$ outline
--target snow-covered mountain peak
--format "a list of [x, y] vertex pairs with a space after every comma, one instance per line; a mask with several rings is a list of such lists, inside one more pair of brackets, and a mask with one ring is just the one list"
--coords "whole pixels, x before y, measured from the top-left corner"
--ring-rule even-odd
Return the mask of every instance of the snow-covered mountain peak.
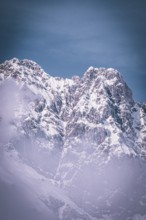
[[[1, 152], [11, 155], [16, 152], [22, 163], [22, 169], [27, 168], [28, 172], [24, 172], [26, 176], [34, 172], [32, 168], [38, 173], [46, 178], [52, 178], [52, 182], [63, 188], [71, 199], [81, 208], [87, 211], [90, 216], [83, 217], [84, 212], [73, 213], [74, 219], [79, 219], [83, 220], [88, 219], [106, 219], [105, 215], [111, 212], [112, 220], [120, 219], [126, 219], [123, 213], [126, 213], [126, 205], [127, 200], [129, 207], [135, 207], [127, 197], [123, 182], [129, 178], [128, 174], [133, 172], [131, 166], [137, 166], [139, 160], [143, 162], [146, 157], [146, 104], [141, 105], [134, 102], [132, 96], [132, 92], [118, 71], [112, 68], [101, 68], [89, 67], [82, 77], [74, 76], [70, 79], [65, 79], [48, 75], [38, 64], [33, 61], [15, 58], [0, 65], [0, 138]], [[70, 206], [68, 213], [61, 202], [58, 204], [58, 200], [52, 200], [59, 205], [59, 212], [62, 216], [54, 219], [70, 219], [69, 216], [73, 209]], [[46, 206], [52, 202], [43, 193], [43, 201]], [[123, 199], [122, 208], [117, 206], [115, 203], [119, 198]], [[116, 179], [113, 184], [112, 176]], [[19, 167], [19, 160], [15, 163]], [[138, 207], [143, 207], [143, 202], [142, 205], [138, 204]], [[118, 219], [119, 213], [122, 217]], [[142, 181], [139, 179], [134, 182]], [[19, 169], [15, 169], [17, 173]], [[127, 171], [127, 166], [130, 171]], [[42, 181], [35, 181], [39, 183]]]
[[111, 68], [107, 68], [99, 67], [101, 68], [96, 68], [92, 66], [91, 67], [90, 66], [84, 74], [83, 77], [84, 80], [91, 80], [96, 81], [94, 80], [101, 81], [104, 85], [104, 83], [109, 85], [113, 85], [119, 83], [125, 84], [123, 83], [125, 83], [121, 75], [116, 69]]
[[8, 61], [5, 61], [6, 64], [7, 62], [7, 66], [10, 62], [10, 64], [15, 66], [16, 65], [21, 66], [25, 68], [26, 67], [29, 69], [31, 69], [35, 71], [36, 69], [39, 70], [39, 69], [42, 70], [42, 68], [34, 61], [26, 59], [20, 60], [18, 58], [14, 58]]
[[[128, 97], [130, 102], [133, 102], [132, 99], [132, 93], [123, 79], [120, 73], [116, 70], [112, 68], [97, 68], [91, 67], [84, 73], [83, 78], [84, 84], [86, 84], [86, 87], [93, 86], [91, 87], [96, 87], [96, 91], [97, 93], [99, 92], [104, 93], [106, 92], [108, 96], [117, 96], [119, 95], [121, 98], [122, 100], [122, 97], [126, 98], [128, 94]], [[131, 98], [131, 101], [130, 100]]]
[[46, 76], [47, 74], [47, 78], [49, 76], [48, 74], [44, 72], [44, 71], [36, 62], [29, 60], [26, 59], [20, 60], [16, 58], [13, 58], [13, 59], [5, 61], [3, 64], [0, 64], [0, 73], [5, 73], [4, 76], [6, 79], [8, 76], [12, 76], [14, 78], [20, 78], [26, 80], [27, 76], [29, 77], [33, 76], [32, 81], [36, 78], [34, 77], [40, 77], [40, 79]]
[[[102, 76], [100, 75], [107, 77], [108, 77], [108, 76], [111, 78], [112, 77], [112, 79], [114, 75], [115, 76], [119, 76], [120, 78], [120, 74], [116, 69], [112, 68], [107, 68], [101, 67], [97, 68], [97, 67], [90, 66], [85, 72], [84, 75], [88, 75], [87, 76], [91, 74], [92, 76], [94, 72], [96, 74], [94, 75], [100, 76], [98, 75]], [[113, 76], [110, 76], [108, 75], [110, 75], [109, 73], [113, 74], [112, 75]]]

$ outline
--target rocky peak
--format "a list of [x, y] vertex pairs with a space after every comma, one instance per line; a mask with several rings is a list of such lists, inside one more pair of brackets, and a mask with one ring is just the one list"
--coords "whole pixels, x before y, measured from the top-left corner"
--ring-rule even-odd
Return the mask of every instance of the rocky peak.
[[132, 106], [134, 103], [132, 96], [132, 92], [131, 91], [123, 79], [120, 73], [116, 70], [112, 68], [107, 68], [109, 69], [103, 68], [97, 68], [91, 67], [84, 73], [83, 78], [83, 82], [84, 88], [88, 90], [89, 87], [92, 87], [95, 91], [96, 89], [96, 94], [99, 94], [100, 97], [107, 98], [111, 101], [109, 102], [115, 103], [118, 105], [123, 103], [126, 101], [128, 105]]
[[32, 80], [33, 81], [35, 77], [40, 77], [42, 78], [46, 76], [46, 74], [48, 78], [49, 75], [44, 72], [44, 70], [35, 62], [30, 60], [24, 59], [25, 60], [20, 60], [16, 58], [13, 58], [13, 59], [6, 61], [2, 64], [0, 66], [0, 74], [3, 73], [4, 73], [4, 78], [11, 76], [14, 78], [20, 79], [25, 81], [32, 76], [33, 77]]
[[[29, 101], [29, 110], [25, 112], [26, 117], [25, 124], [36, 132], [37, 129], [41, 135], [51, 138], [53, 136], [52, 142], [50, 142], [52, 148], [54, 140], [65, 144], [68, 143], [69, 138], [73, 138], [74, 143], [79, 140], [72, 137], [84, 137], [87, 133], [94, 137], [94, 145], [106, 143], [110, 140], [106, 134], [113, 132], [118, 132], [118, 140], [122, 141], [128, 136], [130, 139], [136, 133], [138, 134], [134, 127], [141, 127], [138, 125], [143, 122], [137, 122], [136, 118], [138, 114], [144, 114], [145, 110], [145, 105], [142, 107], [136, 107], [135, 103], [133, 100], [131, 91], [118, 71], [111, 68], [99, 68], [89, 67], [87, 71], [84, 74], [82, 78], [75, 76], [70, 79], [65, 79], [57, 77], [52, 77], [43, 71], [43, 69], [35, 62], [28, 60], [19, 60], [15, 58], [0, 65], [0, 77], [2, 81], [7, 78], [13, 78], [22, 88], [24, 92], [25, 89], [25, 99]], [[100, 139], [98, 142], [96, 136], [98, 132]], [[123, 137], [123, 132], [127, 136]], [[140, 108], [142, 113], [137, 110]], [[27, 114], [31, 115], [29, 118]], [[144, 129], [143, 125], [140, 126]], [[142, 136], [144, 140], [146, 138]]]

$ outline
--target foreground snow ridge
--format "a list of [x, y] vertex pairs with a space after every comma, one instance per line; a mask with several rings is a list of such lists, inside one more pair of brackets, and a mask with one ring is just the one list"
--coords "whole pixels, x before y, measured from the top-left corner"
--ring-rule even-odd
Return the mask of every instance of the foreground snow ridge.
[[146, 157], [146, 104], [140, 104], [133, 101], [132, 92], [117, 70], [110, 68], [99, 68], [89, 67], [82, 77], [74, 76], [70, 79], [65, 79], [58, 77], [53, 77], [44, 71], [38, 64], [33, 61], [14, 58], [0, 65], [0, 185], [0, 217], [5, 220], [91, 220], [146, 220]]

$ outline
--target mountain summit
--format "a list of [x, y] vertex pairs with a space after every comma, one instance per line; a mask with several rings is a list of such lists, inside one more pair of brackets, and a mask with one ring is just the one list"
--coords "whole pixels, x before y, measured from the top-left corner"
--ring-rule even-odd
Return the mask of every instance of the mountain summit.
[[[146, 219], [146, 176], [145, 172], [146, 166], [146, 105], [137, 103], [133, 100], [132, 93], [120, 74], [117, 70], [110, 68], [97, 68], [91, 67], [84, 73], [82, 78], [75, 76], [70, 79], [65, 79], [58, 77], [53, 77], [45, 72], [37, 63], [29, 60], [19, 60], [15, 58], [0, 65], [0, 149], [1, 153], [0, 184], [7, 192], [7, 196], [6, 209], [10, 209], [9, 202], [13, 197], [15, 193], [20, 192], [17, 202], [22, 201], [21, 210], [23, 214], [25, 208], [29, 210], [27, 218], [31, 220], [35, 219], [42, 220], [49, 219], [55, 220], [83, 219], [106, 220]], [[0, 210], [0, 214], [7, 220], [11, 219], [12, 214], [7, 217], [7, 212]], [[15, 208], [14, 220], [20, 219], [20, 212], [17, 216]], [[27, 191], [24, 200], [21, 191]], [[30, 205], [23, 205], [29, 201]], [[28, 194], [32, 189], [32, 195]], [[0, 203], [4, 204], [2, 198]], [[31, 212], [29, 207], [32, 207]]]

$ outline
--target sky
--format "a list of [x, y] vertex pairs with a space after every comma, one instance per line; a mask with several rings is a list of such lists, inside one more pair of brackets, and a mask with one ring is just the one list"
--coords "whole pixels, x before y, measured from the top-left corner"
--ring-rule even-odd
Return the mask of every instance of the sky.
[[82, 76], [85, 71], [91, 66], [98, 67], [111, 67], [117, 69], [121, 74], [133, 92], [134, 99], [139, 102], [146, 102], [146, 26], [146, 0], [139, 0], [73, 0], [0, 0], [0, 7], [1, 11], [0, 16], [0, 63], [15, 57], [22, 59], [30, 59], [35, 61], [47, 72], [53, 76], [58, 76], [70, 78], [74, 75]]

